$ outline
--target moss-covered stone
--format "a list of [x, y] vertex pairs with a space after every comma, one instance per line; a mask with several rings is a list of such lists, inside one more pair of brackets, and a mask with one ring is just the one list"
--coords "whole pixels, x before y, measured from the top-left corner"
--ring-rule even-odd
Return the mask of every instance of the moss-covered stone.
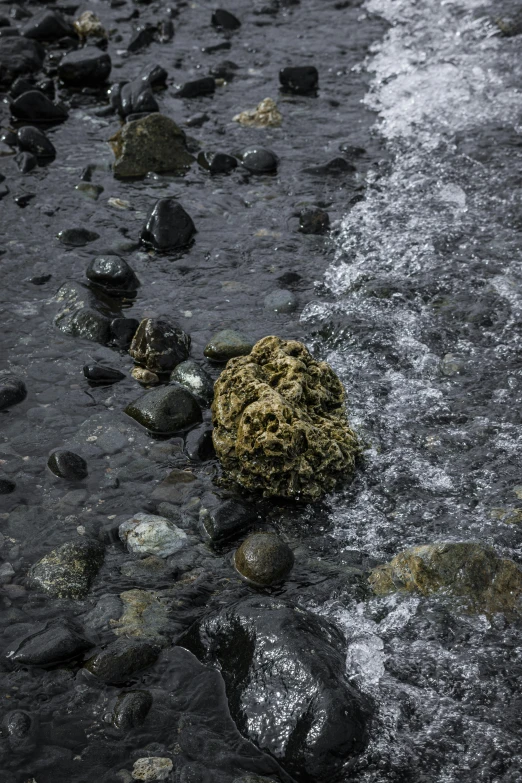
[[251, 534], [237, 549], [234, 556], [234, 564], [239, 574], [251, 584], [264, 587], [281, 582], [289, 575], [294, 563], [294, 556], [289, 546], [274, 533], [265, 532]]
[[153, 113], [144, 118], [127, 123], [114, 135], [109, 140], [116, 158], [113, 168], [114, 175], [121, 178], [142, 176], [151, 171], [158, 173], [168, 171], [181, 174], [187, 171], [195, 158], [187, 152], [184, 132], [169, 118], [158, 113]]
[[372, 589], [378, 596], [397, 591], [414, 592], [429, 595], [441, 590], [466, 599], [470, 610], [490, 614], [496, 612], [522, 612], [522, 569], [511, 560], [500, 558], [491, 547], [471, 542], [445, 542], [414, 547], [398, 554], [387, 564], [375, 568], [369, 578]]
[[215, 396], [212, 408], [214, 424], [213, 440], [216, 452], [224, 468], [237, 482], [250, 489], [262, 490], [265, 496], [290, 497], [307, 501], [315, 500], [334, 487], [337, 480], [352, 473], [359, 450], [357, 438], [348, 425], [344, 404], [344, 391], [341, 383], [327, 363], [315, 361], [302, 343], [269, 336], [259, 341], [248, 356], [231, 359], [215, 385]]
[[29, 581], [32, 587], [42, 590], [53, 597], [80, 599], [86, 595], [92, 582], [104, 560], [104, 548], [98, 541], [80, 541], [66, 543], [52, 551], [31, 567], [29, 574]]

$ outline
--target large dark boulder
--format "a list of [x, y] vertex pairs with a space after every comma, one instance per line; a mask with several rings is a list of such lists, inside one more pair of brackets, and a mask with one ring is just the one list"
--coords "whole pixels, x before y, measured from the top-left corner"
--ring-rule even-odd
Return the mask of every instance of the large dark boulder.
[[370, 712], [368, 702], [348, 683], [345, 673], [346, 641], [338, 629], [327, 620], [277, 599], [265, 596], [243, 599], [205, 617], [191, 629], [182, 641], [182, 645], [193, 652], [203, 662], [219, 666], [225, 682], [230, 711], [241, 733], [277, 759], [296, 779], [310, 783], [327, 783], [338, 776], [347, 762], [364, 749], [367, 738], [367, 725]]

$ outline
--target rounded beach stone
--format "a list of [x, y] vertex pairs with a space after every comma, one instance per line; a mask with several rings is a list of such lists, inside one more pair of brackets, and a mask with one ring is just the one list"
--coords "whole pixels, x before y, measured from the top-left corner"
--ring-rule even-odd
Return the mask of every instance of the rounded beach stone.
[[51, 471], [57, 476], [66, 480], [75, 481], [81, 480], [86, 478], [88, 474], [87, 464], [83, 458], [72, 452], [64, 450], [59, 450], [52, 453], [49, 458], [47, 464]]
[[247, 538], [236, 551], [234, 557], [234, 565], [239, 574], [248, 581], [255, 585], [266, 587], [283, 581], [289, 575], [294, 563], [294, 557], [291, 548], [274, 533], [254, 533]]

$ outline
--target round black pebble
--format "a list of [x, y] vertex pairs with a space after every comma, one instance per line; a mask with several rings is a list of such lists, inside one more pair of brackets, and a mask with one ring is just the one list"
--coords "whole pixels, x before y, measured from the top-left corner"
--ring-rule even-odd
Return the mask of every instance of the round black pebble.
[[84, 375], [91, 383], [110, 384], [117, 382], [125, 378], [125, 375], [118, 370], [97, 364], [91, 364], [83, 366], [83, 371]]
[[266, 587], [283, 581], [289, 575], [294, 563], [293, 553], [289, 546], [276, 535], [272, 533], [254, 533], [247, 538], [236, 551], [234, 557], [234, 564], [236, 569], [241, 576], [253, 585]]
[[243, 166], [249, 171], [254, 174], [264, 174], [276, 172], [278, 164], [278, 157], [271, 151], [261, 147], [248, 147], [242, 151], [240, 156]]
[[67, 110], [61, 105], [55, 104], [39, 91], [35, 90], [31, 90], [19, 96], [16, 100], [11, 103], [10, 108], [12, 115], [18, 119], [33, 122], [43, 122], [64, 121], [68, 116]]
[[302, 66], [298, 67], [287, 67], [282, 69], [279, 74], [280, 83], [283, 91], [301, 95], [312, 94], [316, 92], [318, 85], [318, 70], [313, 66]]
[[25, 399], [27, 392], [24, 382], [19, 379], [12, 377], [0, 377], [0, 410], [3, 410], [19, 403]]
[[21, 150], [29, 152], [39, 158], [54, 158], [57, 153], [52, 143], [42, 131], [32, 126], [24, 126], [18, 130], [17, 136], [18, 144]]
[[86, 478], [88, 474], [87, 464], [83, 458], [72, 452], [59, 450], [52, 453], [48, 460], [47, 464], [51, 471], [58, 477], [72, 481], [78, 481]]
[[196, 230], [192, 219], [175, 198], [166, 197], [158, 200], [152, 210], [141, 233], [141, 240], [144, 245], [159, 250], [171, 250], [188, 246]]
[[230, 12], [224, 9], [217, 9], [212, 13], [211, 21], [213, 26], [219, 29], [231, 31], [239, 29], [241, 25], [239, 19]]
[[91, 261], [86, 270], [86, 276], [92, 282], [107, 289], [125, 291], [135, 291], [139, 286], [139, 282], [133, 270], [125, 260], [116, 255], [109, 255], [99, 256]]

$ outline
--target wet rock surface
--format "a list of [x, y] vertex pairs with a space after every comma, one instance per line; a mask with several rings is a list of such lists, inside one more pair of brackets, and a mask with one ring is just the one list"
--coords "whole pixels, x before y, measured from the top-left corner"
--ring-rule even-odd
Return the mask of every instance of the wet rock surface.
[[248, 356], [231, 360], [215, 385], [215, 397], [212, 407], [214, 427], [213, 439], [216, 452], [223, 466], [240, 484], [255, 490], [262, 489], [266, 495], [315, 500], [335, 485], [336, 478], [348, 476], [353, 471], [359, 451], [356, 436], [349, 428], [344, 407], [344, 391], [338, 378], [327, 364], [315, 362], [303, 344], [268, 336], [257, 343]]
[[[304, 780], [329, 780], [341, 770], [344, 761], [362, 750], [367, 740], [367, 723], [369, 708], [360, 694], [349, 685], [344, 675], [344, 639], [335, 627], [325, 620], [276, 599], [251, 597], [225, 608], [214, 616], [206, 617], [182, 642], [205, 662], [213, 662], [219, 666], [225, 681], [231, 713], [242, 733], [255, 741], [258, 746], [270, 752], [292, 773]], [[278, 718], [275, 722], [267, 718], [272, 709], [277, 710]], [[282, 692], [286, 694], [283, 702], [278, 696]]]
[[130, 348], [129, 353], [137, 363], [144, 366], [150, 371], [158, 373], [168, 373], [188, 358], [191, 343], [190, 338], [180, 327], [165, 319], [144, 319], [140, 324], [134, 335]]
[[115, 176], [122, 177], [135, 177], [142, 176], [150, 172], [165, 172], [184, 173], [195, 159], [187, 151], [185, 141], [185, 134], [174, 121], [169, 118], [157, 113], [135, 121], [126, 123], [110, 140], [116, 158], [113, 168]]
[[104, 548], [99, 542], [93, 541], [67, 542], [48, 554], [32, 566], [29, 572], [29, 581], [32, 587], [43, 591], [52, 597], [81, 599], [86, 595], [93, 580], [97, 574], [103, 562], [104, 556]]
[[277, 536], [271, 533], [258, 533], [250, 536], [239, 546], [234, 555], [234, 564], [236, 569], [247, 581], [256, 586], [266, 587], [284, 580], [290, 572], [294, 563], [294, 556], [289, 546]]
[[127, 406], [125, 412], [139, 423], [154, 433], [168, 435], [183, 431], [202, 420], [201, 410], [194, 396], [184, 387], [172, 384], [168, 386], [150, 391]]
[[196, 230], [192, 219], [179, 202], [172, 198], [162, 198], [157, 201], [150, 213], [141, 233], [141, 241], [145, 246], [161, 251], [177, 250], [185, 247], [190, 244]]
[[47, 463], [50, 470], [58, 477], [71, 481], [79, 481], [86, 478], [88, 474], [88, 469], [86, 461], [80, 456], [70, 451], [59, 450], [54, 452], [50, 456]]
[[73, 86], [93, 86], [100, 87], [105, 83], [109, 76], [111, 71], [111, 59], [108, 54], [93, 46], [89, 46], [69, 53], [59, 62], [58, 73], [60, 78], [65, 84]]

